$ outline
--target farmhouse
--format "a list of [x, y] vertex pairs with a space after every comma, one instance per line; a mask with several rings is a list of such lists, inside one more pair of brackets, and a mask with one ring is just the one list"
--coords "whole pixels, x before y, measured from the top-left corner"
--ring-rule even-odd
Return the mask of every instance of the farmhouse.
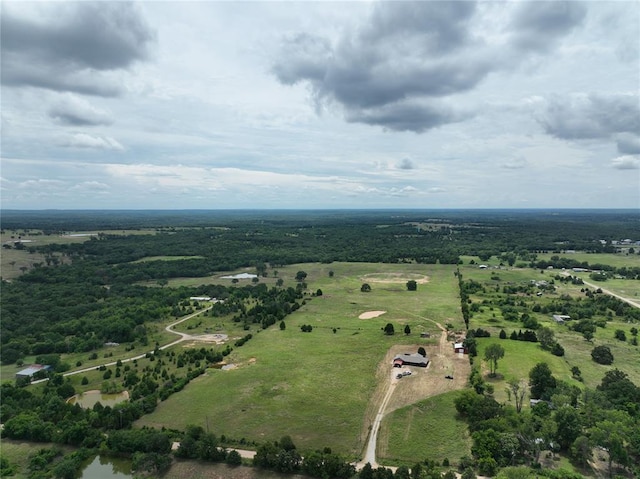
[[16, 373], [16, 379], [32, 378], [33, 375], [41, 371], [49, 371], [53, 368], [49, 365], [34, 364]]
[[394, 357], [393, 364], [394, 367], [411, 366], [427, 367], [429, 362], [428, 357], [417, 354], [405, 353]]

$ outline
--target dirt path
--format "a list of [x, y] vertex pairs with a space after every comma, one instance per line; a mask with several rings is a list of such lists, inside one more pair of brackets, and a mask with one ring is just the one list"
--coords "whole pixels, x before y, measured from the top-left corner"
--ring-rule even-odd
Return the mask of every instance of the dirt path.
[[604, 289], [600, 286], [586, 281], [583, 279], [584, 284], [591, 287], [595, 289], [599, 289], [605, 294], [607, 294], [617, 298], [627, 303], [636, 308], [640, 308], [640, 302], [631, 299], [627, 297], [622, 296], [613, 292], [609, 290]]
[[[198, 336], [194, 336], [176, 331], [172, 329], [179, 324], [203, 313], [211, 309], [211, 306], [186, 316], [172, 323], [165, 328], [166, 331], [180, 336], [180, 338], [174, 341], [159, 347], [160, 351], [173, 346], [186, 340], [197, 340], [202, 339]], [[70, 376], [96, 370], [100, 365], [72, 371], [63, 374], [63, 376]], [[120, 363], [125, 363], [144, 358], [149, 353], [144, 353], [139, 355], [123, 359], [119, 359]], [[117, 364], [118, 360], [103, 364], [106, 368]], [[49, 377], [41, 380], [32, 381], [31, 384], [36, 384], [48, 381]]]
[[[376, 457], [376, 450], [386, 451], [387, 438], [379, 436], [380, 428], [383, 418], [392, 411], [419, 401], [445, 392], [464, 388], [470, 371], [470, 364], [467, 356], [456, 354], [448, 340], [446, 328], [432, 320], [442, 332], [437, 344], [424, 346], [430, 361], [428, 368], [412, 367], [406, 367], [401, 370], [393, 367], [392, 363], [393, 357], [397, 354], [418, 348], [420, 346], [395, 346], [388, 351], [381, 366], [384, 378], [388, 381], [384, 386], [384, 394], [377, 394], [371, 399], [378, 402], [377, 413], [370, 427], [367, 445], [363, 459], [355, 465], [359, 469], [369, 462], [373, 468], [379, 467]], [[397, 375], [402, 370], [411, 370], [411, 375], [398, 380]], [[448, 379], [444, 376], [450, 376], [454, 379]]]

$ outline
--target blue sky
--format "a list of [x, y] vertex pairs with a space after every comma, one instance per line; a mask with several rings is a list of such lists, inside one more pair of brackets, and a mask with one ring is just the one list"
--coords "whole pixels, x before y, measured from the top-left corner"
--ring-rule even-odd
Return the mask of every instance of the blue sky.
[[640, 208], [640, 9], [637, 2], [432, 2], [181, 2], [175, 1], [119, 2], [30, 2], [2, 1], [2, 91], [1, 196], [3, 208], [32, 209], [57, 208], [179, 209], [258, 208]]

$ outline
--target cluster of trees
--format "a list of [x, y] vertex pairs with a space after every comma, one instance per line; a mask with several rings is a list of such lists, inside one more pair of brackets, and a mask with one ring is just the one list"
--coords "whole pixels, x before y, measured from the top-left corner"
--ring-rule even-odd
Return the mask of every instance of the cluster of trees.
[[[465, 391], [456, 399], [455, 404], [458, 413], [467, 420], [472, 439], [473, 464], [482, 475], [494, 476], [500, 468], [522, 464], [533, 466], [539, 463], [542, 451], [563, 452], [578, 464], [583, 466], [592, 457], [594, 448], [598, 447], [607, 452], [610, 471], [617, 467], [637, 474], [640, 461], [640, 388], [633, 384], [625, 373], [618, 370], [608, 371], [597, 388], [582, 391], [555, 378], [546, 363], [539, 363], [530, 371], [528, 384], [515, 381], [509, 383], [509, 397], [515, 400], [516, 406], [500, 404], [493, 398], [491, 388], [482, 387], [481, 379], [470, 377], [470, 381], [478, 387]], [[527, 384], [532, 399], [539, 399], [532, 408], [522, 408]]]
[[311, 477], [325, 478], [326, 477], [348, 479], [353, 477], [355, 473], [355, 467], [340, 456], [332, 453], [329, 448], [319, 451], [314, 451], [302, 456], [298, 451], [290, 436], [283, 436], [280, 441], [264, 443], [258, 447], [252, 464], [258, 468], [273, 470], [284, 473], [301, 473]]

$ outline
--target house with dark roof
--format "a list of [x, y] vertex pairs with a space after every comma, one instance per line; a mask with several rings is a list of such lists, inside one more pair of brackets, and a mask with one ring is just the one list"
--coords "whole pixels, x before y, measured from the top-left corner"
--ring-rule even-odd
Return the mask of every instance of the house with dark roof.
[[405, 353], [400, 355], [395, 356], [393, 360], [393, 366], [395, 367], [410, 366], [427, 367], [429, 362], [428, 357], [424, 356], [420, 354]]

